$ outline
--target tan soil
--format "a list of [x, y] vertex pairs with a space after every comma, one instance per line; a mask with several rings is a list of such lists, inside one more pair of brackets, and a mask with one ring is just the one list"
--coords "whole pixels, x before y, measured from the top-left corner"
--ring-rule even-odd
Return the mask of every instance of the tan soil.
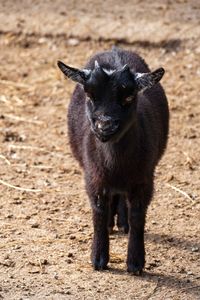
[[[0, 181], [0, 298], [17, 300], [22, 299], [146, 299], [200, 299], [200, 213], [200, 64], [200, 1], [113, 1], [66, 1], [62, 0], [54, 1], [8, 1], [2, 0], [0, 6]], [[170, 133], [168, 148], [156, 171], [156, 191], [148, 213], [146, 228], [146, 268], [142, 277], [129, 276], [126, 271], [127, 236], [116, 233], [111, 236], [111, 253], [110, 270], [103, 272], [93, 272], [90, 263], [90, 250], [92, 235], [91, 212], [84, 186], [82, 172], [71, 154], [67, 140], [66, 111], [74, 84], [63, 79], [56, 66], [56, 60], [63, 59], [66, 63], [81, 67], [89, 57], [97, 51], [110, 48], [114, 44], [139, 52], [146, 60], [152, 69], [162, 66], [166, 69], [166, 74], [162, 82], [168, 96], [171, 114]], [[23, 188], [42, 190], [37, 192], [21, 191], [4, 185], [6, 183]]]

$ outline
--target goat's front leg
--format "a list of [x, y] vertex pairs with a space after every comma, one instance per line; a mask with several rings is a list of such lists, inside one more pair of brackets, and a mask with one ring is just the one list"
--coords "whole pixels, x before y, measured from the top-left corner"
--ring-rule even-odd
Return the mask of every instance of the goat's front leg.
[[128, 256], [127, 259], [127, 271], [136, 275], [140, 275], [141, 274], [145, 264], [145, 258], [144, 235], [144, 231], [146, 211], [151, 199], [153, 191], [153, 185], [138, 185], [134, 190], [128, 197], [128, 216], [130, 229], [129, 230]]
[[107, 266], [109, 259], [109, 240], [108, 225], [109, 203], [109, 199], [105, 192], [100, 192], [95, 195], [90, 195], [90, 199], [92, 208], [93, 218], [94, 233], [92, 247], [92, 251], [91, 258], [93, 266], [95, 270], [102, 270], [107, 268]]

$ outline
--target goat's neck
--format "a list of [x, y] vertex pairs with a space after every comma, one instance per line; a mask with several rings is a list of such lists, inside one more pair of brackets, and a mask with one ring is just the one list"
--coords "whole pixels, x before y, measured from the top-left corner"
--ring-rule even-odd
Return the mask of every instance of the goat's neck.
[[102, 154], [106, 157], [110, 156], [111, 160], [113, 157], [114, 156], [118, 156], [131, 155], [131, 157], [138, 147], [139, 139], [139, 132], [137, 124], [137, 122], [134, 123], [134, 124], [130, 126], [130, 127], [127, 131], [118, 142], [114, 142], [102, 143], [101, 142], [100, 147]]

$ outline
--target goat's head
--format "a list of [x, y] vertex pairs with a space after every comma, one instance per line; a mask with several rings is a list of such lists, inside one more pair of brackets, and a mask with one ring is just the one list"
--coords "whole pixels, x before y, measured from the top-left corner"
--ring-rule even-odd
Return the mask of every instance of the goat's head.
[[112, 141], [118, 141], [127, 131], [135, 121], [136, 117], [137, 98], [137, 94], [142, 91], [151, 87], [160, 81], [164, 73], [164, 68], [159, 68], [153, 72], [145, 73], [133, 73], [126, 64], [121, 70], [106, 69], [99, 65], [97, 61], [94, 62], [94, 67], [91, 69], [82, 69], [82, 70], [70, 67], [59, 61], [58, 66], [65, 75], [66, 76], [74, 81], [79, 83], [83, 86], [86, 96], [86, 113], [91, 125], [91, 129], [101, 142]]

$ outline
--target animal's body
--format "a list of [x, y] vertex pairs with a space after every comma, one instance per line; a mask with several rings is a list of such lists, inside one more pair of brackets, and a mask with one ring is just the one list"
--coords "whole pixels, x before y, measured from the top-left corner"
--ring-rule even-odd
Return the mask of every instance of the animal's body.
[[[127, 264], [128, 271], [136, 274], [141, 272], [145, 262], [144, 235], [145, 215], [153, 194], [154, 170], [165, 149], [167, 141], [169, 116], [167, 100], [164, 91], [159, 82], [165, 71], [161, 69], [151, 72], [142, 58], [135, 53], [117, 49], [111, 51], [103, 52], [93, 56], [83, 70], [75, 69], [67, 66], [60, 62], [58, 64], [65, 75], [78, 83], [73, 94], [68, 111], [68, 128], [70, 143], [74, 156], [79, 162], [84, 171], [86, 188], [91, 204], [93, 216], [94, 233], [92, 251], [92, 263], [95, 269], [105, 269], [109, 260], [109, 238], [108, 229], [114, 225], [114, 214], [118, 211], [118, 226], [123, 228], [126, 233], [129, 226], [129, 238]], [[115, 201], [117, 201], [118, 209], [116, 208]]]

